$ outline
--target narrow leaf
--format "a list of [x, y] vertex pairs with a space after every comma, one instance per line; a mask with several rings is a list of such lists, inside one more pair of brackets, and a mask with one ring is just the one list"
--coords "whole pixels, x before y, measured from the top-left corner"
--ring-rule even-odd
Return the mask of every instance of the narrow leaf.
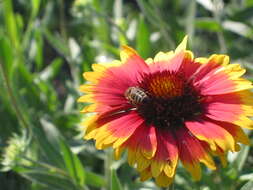
[[105, 179], [101, 176], [95, 173], [88, 171], [86, 171], [86, 176], [85, 180], [86, 184], [94, 187], [103, 187], [107, 184], [106, 183]]
[[253, 180], [252, 180], [248, 182], [240, 189], [243, 190], [252, 190], [253, 188]]
[[143, 16], [141, 16], [139, 20], [137, 31], [136, 46], [137, 51], [142, 57], [147, 58], [150, 54], [151, 51], [150, 36], [149, 28], [148, 28]]
[[122, 190], [122, 186], [118, 178], [117, 174], [115, 170], [112, 170], [111, 185], [111, 190]]
[[47, 171], [39, 170], [32, 170], [22, 173], [21, 174], [21, 175], [35, 183], [40, 184], [46, 187], [51, 190], [51, 189], [72, 190], [77, 190], [77, 187], [73, 184], [65, 177], [56, 173], [54, 174]]
[[243, 146], [241, 150], [238, 154], [233, 164], [234, 164], [235, 169], [239, 172], [242, 170], [245, 163], [248, 155], [249, 153], [250, 147], [248, 146]]
[[85, 174], [83, 166], [81, 162], [77, 156], [71, 151], [69, 147], [63, 139], [61, 138], [59, 142], [66, 168], [67, 169], [69, 174], [75, 182], [75, 183], [80, 185], [83, 186], [85, 181]]

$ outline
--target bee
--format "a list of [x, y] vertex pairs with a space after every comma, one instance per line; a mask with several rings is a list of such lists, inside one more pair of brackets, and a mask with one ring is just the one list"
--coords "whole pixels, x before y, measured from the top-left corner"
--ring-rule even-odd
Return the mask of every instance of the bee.
[[129, 87], [125, 92], [125, 94], [124, 94], [126, 98], [129, 102], [131, 104], [135, 106], [141, 105], [149, 100], [149, 96], [148, 95], [145, 91], [145, 90], [139, 87]]

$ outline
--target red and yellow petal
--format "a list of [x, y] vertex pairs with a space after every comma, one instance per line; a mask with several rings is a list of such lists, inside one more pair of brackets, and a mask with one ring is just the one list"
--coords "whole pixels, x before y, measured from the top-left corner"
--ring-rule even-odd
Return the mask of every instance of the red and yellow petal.
[[[149, 64], [154, 63], [160, 63], [158, 62], [167, 63], [171, 63], [171, 59], [175, 58], [176, 56], [182, 52], [184, 52], [186, 51], [187, 41], [187, 36], [185, 36], [185, 37], [182, 41], [178, 46], [175, 51], [176, 52], [171, 51], [164, 53], [166, 52], [160, 52], [155, 55], [154, 59], [149, 58], [146, 62]], [[193, 57], [191, 52], [187, 51], [186, 55], [184, 55], [188, 58]]]
[[[155, 181], [157, 185], [161, 187], [165, 187], [169, 186], [172, 182], [174, 178], [174, 175], [173, 177], [169, 177], [163, 172], [161, 173], [160, 174], [160, 175], [155, 178]], [[151, 178], [152, 176], [151, 170], [149, 166], [148, 168], [147, 168], [141, 172], [140, 173], [140, 179], [141, 181], [145, 181]]]
[[[206, 116], [211, 119], [218, 121], [231, 122], [242, 127], [251, 129], [253, 128], [253, 124], [252, 120], [247, 117], [247, 116], [243, 114], [245, 112], [240, 111], [235, 105], [235, 111], [234, 109], [232, 113], [231, 109], [225, 109], [221, 110], [217, 107], [219, 106], [215, 107], [213, 106], [216, 104], [213, 104], [211, 108], [211, 106], [209, 106], [209, 109], [205, 115]], [[229, 112], [225, 111], [228, 110], [229, 110]], [[230, 106], [228, 107], [232, 107], [234, 106]]]
[[85, 72], [83, 75], [84, 78], [88, 81], [93, 82], [91, 83], [96, 84], [98, 83], [100, 78], [104, 76], [104, 73], [102, 72]]
[[201, 89], [201, 94], [204, 95], [214, 95], [230, 93], [239, 91], [244, 90], [251, 89], [253, 84], [249, 81], [241, 78], [238, 78], [246, 71], [237, 65], [239, 64], [231, 65], [227, 65], [229, 60], [226, 56], [221, 56], [215, 55], [214, 57], [205, 64], [198, 68], [194, 75], [194, 86], [197, 88]]
[[168, 177], [163, 171], [159, 176], [155, 178], [155, 182], [159, 185], [158, 186], [162, 187], [166, 187], [170, 185], [172, 182], [174, 178], [174, 176], [172, 177]]
[[99, 108], [99, 105], [95, 104], [90, 104], [92, 105], [88, 105], [83, 108], [80, 112], [83, 113], [96, 112], [97, 108]]
[[[222, 55], [212, 55], [209, 59], [205, 58], [198, 58], [194, 59], [194, 62], [199, 63], [201, 65], [195, 72], [194, 76], [196, 81], [200, 81], [201, 80], [205, 77], [209, 75], [211, 74], [209, 73], [213, 73], [218, 69], [222, 68], [222, 65], [226, 65], [228, 60], [227, 60], [226, 56]], [[219, 61], [214, 61], [217, 60]]]
[[98, 115], [93, 115], [88, 117], [87, 117], [85, 121], [82, 123], [82, 127], [83, 126], [85, 131], [85, 135], [84, 138], [88, 140], [93, 138], [94, 134], [95, 134], [98, 127], [99, 127], [96, 122], [96, 121], [98, 117]]
[[162, 62], [164, 63], [168, 61], [174, 56], [174, 52], [172, 51], [168, 51], [170, 52], [160, 52], [155, 55], [154, 59], [151, 59], [151, 58], [148, 60], [145, 61], [150, 64], [153, 63], [157, 63]]
[[214, 152], [217, 148], [218, 145], [222, 150], [226, 151], [233, 150], [231, 151], [236, 151], [236, 144], [234, 139], [232, 135], [223, 128], [218, 125], [215, 123], [207, 119], [200, 119], [197, 121], [186, 121], [185, 124], [189, 131], [200, 140], [207, 142], [210, 146], [210, 147]]
[[[121, 116], [109, 116], [113, 118], [114, 119], [109, 119], [112, 121], [107, 122], [103, 125], [97, 129], [97, 135], [93, 137], [96, 141], [96, 145], [98, 149], [102, 149], [105, 146], [109, 145], [113, 147], [114, 148], [116, 148], [120, 146], [132, 136], [138, 128], [142, 125], [144, 121], [135, 111], [132, 111], [128, 113], [121, 113]], [[100, 120], [98, 123], [101, 122]]]
[[164, 131], [157, 131], [157, 150], [155, 155], [151, 164], [151, 171], [153, 176], [156, 177], [162, 172], [163, 172], [169, 177], [170, 177], [174, 176], [178, 161], [178, 148], [177, 143], [173, 136], [170, 132]]
[[137, 69], [141, 71], [144, 71], [149, 68], [148, 67], [144, 60], [140, 57], [136, 51], [130, 47], [126, 46], [122, 46], [122, 51], [120, 53], [121, 60], [123, 64], [127, 64], [131, 65], [135, 67], [137, 67]]
[[201, 57], [195, 58], [195, 62], [197, 62], [201, 64], [204, 64], [211, 63], [217, 66], [225, 66], [229, 64], [229, 57], [227, 55], [219, 54], [215, 54], [211, 55], [209, 58]]
[[[175, 174], [175, 170], [177, 165], [178, 159], [178, 151], [176, 142], [170, 133], [164, 134], [159, 134], [155, 133], [153, 126], [147, 126], [143, 125], [136, 130], [132, 137], [127, 140], [122, 146], [123, 148], [128, 150], [128, 160], [129, 164], [133, 166], [136, 164], [137, 170], [140, 172], [142, 172], [148, 168], [150, 168], [151, 176], [155, 178], [159, 176], [163, 173], [169, 178], [172, 178]], [[156, 143], [152, 145], [152, 142], [156, 142]]]
[[214, 150], [216, 151], [211, 151], [212, 155], [217, 156], [218, 156], [220, 160], [223, 167], [225, 167], [227, 165], [227, 161], [226, 156], [227, 158], [227, 152], [224, 152], [219, 146], [218, 149]]
[[236, 125], [232, 123], [219, 121], [212, 121], [214, 122], [218, 125], [223, 128], [230, 133], [233, 137], [236, 143], [237, 142], [242, 143], [246, 145], [249, 145], [250, 144], [250, 140], [249, 139], [242, 129], [241, 128], [241, 127]]
[[[151, 159], [154, 156], [157, 149], [157, 141], [156, 132], [154, 126], [146, 126], [146, 124], [144, 124], [140, 126], [124, 145], [125, 146], [127, 147], [129, 152], [131, 152], [129, 156], [130, 158], [132, 154], [134, 158], [136, 158], [135, 154], [140, 154], [147, 159]], [[129, 159], [132, 160], [132, 158]]]
[[181, 161], [184, 166], [191, 174], [195, 180], [199, 180], [201, 176], [201, 172], [199, 163], [201, 162], [211, 169], [216, 169], [215, 165], [211, 157], [200, 141], [190, 133], [187, 129], [183, 128], [176, 130], [176, 134], [179, 152], [179, 157]]
[[140, 179], [141, 181], [145, 181], [151, 178], [152, 178], [152, 176], [151, 171], [149, 166], [148, 168], [147, 168], [144, 170], [140, 172]]
[[253, 109], [252, 105], [253, 101], [251, 94], [253, 94], [249, 91], [247, 90], [245, 91], [244, 91], [232, 93], [220, 95], [209, 96], [206, 100], [205, 102], [206, 116], [212, 119], [219, 121], [232, 122], [246, 128], [252, 128], [252, 121], [246, 116], [250, 116], [253, 115]]

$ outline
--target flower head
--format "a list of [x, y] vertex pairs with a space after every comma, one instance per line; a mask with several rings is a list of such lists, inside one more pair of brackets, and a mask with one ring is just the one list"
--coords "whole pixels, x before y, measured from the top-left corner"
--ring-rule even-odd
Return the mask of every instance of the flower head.
[[252, 121], [247, 117], [253, 115], [253, 101], [251, 91], [252, 83], [240, 77], [246, 72], [239, 64], [229, 64], [229, 57], [225, 55], [213, 55], [208, 58], [194, 58], [192, 53], [186, 49], [187, 36], [175, 50], [166, 53], [160, 52], [152, 59], [143, 60], [131, 47], [124, 46], [121, 55], [121, 61], [114, 61], [109, 64], [93, 64], [93, 72], [84, 73], [85, 79], [90, 82], [80, 87], [81, 91], [87, 94], [79, 98], [80, 102], [92, 103], [80, 111], [84, 113], [93, 112], [97, 113], [85, 121], [86, 132], [85, 139], [95, 139], [97, 149], [113, 147], [115, 151], [115, 157], [119, 158], [122, 151], [127, 150], [129, 164], [136, 167], [143, 181], [153, 177], [159, 186], [168, 186], [173, 180], [179, 160], [197, 181], [201, 176], [200, 162], [204, 164], [211, 169], [216, 169], [212, 156], [218, 156], [225, 165], [227, 151], [237, 152], [240, 147], [238, 143], [248, 144], [249, 140], [240, 127], [252, 128]]

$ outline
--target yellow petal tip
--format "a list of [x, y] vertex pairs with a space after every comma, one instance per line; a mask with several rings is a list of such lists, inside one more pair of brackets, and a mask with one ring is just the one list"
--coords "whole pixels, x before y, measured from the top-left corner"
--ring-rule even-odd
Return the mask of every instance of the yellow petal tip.
[[188, 38], [187, 34], [183, 39], [182, 41], [178, 46], [175, 51], [175, 53], [178, 53], [182, 51], [185, 51], [186, 49]]

